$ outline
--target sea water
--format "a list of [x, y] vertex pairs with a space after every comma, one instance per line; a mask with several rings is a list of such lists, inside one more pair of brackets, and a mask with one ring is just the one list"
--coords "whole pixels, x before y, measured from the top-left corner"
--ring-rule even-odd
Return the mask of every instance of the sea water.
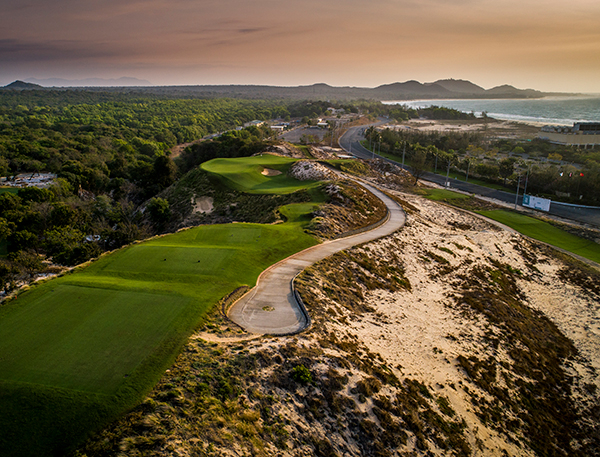
[[576, 122], [600, 122], [600, 95], [592, 95], [588, 96], [548, 97], [537, 99], [470, 99], [436, 100], [398, 101], [382, 102], [386, 104], [398, 104], [413, 108], [424, 108], [432, 106], [440, 106], [474, 114], [480, 117], [484, 111], [488, 116], [496, 119], [557, 125], [567, 125], [571, 126]]

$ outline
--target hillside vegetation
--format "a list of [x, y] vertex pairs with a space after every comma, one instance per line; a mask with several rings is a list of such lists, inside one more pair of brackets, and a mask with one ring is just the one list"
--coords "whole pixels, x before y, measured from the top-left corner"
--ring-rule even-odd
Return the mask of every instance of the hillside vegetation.
[[284, 257], [317, 243], [316, 239], [303, 232], [314, 208], [313, 204], [288, 204], [283, 211], [289, 218], [289, 222], [275, 225], [243, 224], [212, 225], [194, 228], [130, 246], [103, 257], [86, 267], [34, 287], [0, 307], [0, 430], [0, 447], [2, 454], [16, 456], [62, 454], [89, 432], [98, 428], [138, 402], [170, 364], [191, 331], [201, 322], [203, 315], [224, 296], [241, 286], [252, 287], [261, 271]]

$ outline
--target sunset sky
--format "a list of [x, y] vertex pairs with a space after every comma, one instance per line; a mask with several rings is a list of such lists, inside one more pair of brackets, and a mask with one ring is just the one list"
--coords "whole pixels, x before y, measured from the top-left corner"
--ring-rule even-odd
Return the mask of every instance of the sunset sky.
[[486, 88], [504, 84], [547, 91], [600, 93], [600, 2], [596, 0], [424, 0], [306, 0], [300, 1], [266, 0], [51, 0], [0, 0], [0, 85], [27, 78], [101, 78], [137, 77], [158, 85], [195, 84], [242, 84], [303, 85], [322, 82], [332, 85], [372, 87], [398, 81], [415, 80], [426, 82], [447, 78], [466, 79]]

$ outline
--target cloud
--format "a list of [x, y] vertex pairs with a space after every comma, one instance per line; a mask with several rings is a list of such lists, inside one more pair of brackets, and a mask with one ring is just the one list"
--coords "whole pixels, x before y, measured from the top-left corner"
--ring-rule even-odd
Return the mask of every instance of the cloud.
[[0, 61], [6, 62], [27, 61], [58, 61], [88, 59], [95, 59], [101, 57], [114, 57], [117, 51], [113, 49], [105, 49], [101, 46], [87, 42], [62, 40], [37, 42], [12, 39], [0, 39]]
[[3, 13], [0, 17], [0, 73], [24, 66], [42, 72], [61, 64], [63, 71], [96, 73], [111, 70], [117, 78], [126, 69], [139, 69], [135, 76], [153, 80], [152, 69], [172, 75], [173, 81], [185, 74], [186, 81], [218, 73], [224, 79], [265, 78], [288, 78], [280, 82], [303, 79], [305, 83], [324, 80], [331, 74], [347, 85], [363, 84], [370, 80], [374, 85], [397, 80], [419, 78], [420, 73], [432, 81], [442, 76], [483, 75], [525, 74], [535, 74], [536, 66], [541, 77], [552, 65], [573, 67], [572, 80], [580, 73], [598, 67], [600, 43], [600, 3], [595, 0], [572, 0], [568, 7], [556, 0], [342, 0], [287, 2], [276, 0], [114, 0], [3, 0]]

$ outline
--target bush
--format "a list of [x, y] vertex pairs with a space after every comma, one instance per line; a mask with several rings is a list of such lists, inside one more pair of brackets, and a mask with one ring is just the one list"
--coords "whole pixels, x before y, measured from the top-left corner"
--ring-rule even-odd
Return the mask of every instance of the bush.
[[301, 384], [305, 385], [313, 382], [313, 378], [311, 372], [302, 364], [297, 366], [292, 369], [291, 376], [295, 381]]

